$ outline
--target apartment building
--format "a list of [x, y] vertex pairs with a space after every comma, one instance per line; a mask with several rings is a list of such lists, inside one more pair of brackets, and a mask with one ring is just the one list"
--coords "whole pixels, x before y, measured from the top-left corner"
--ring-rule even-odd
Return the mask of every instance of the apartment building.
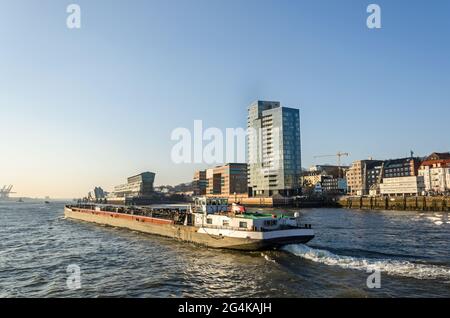
[[346, 172], [347, 188], [347, 193], [351, 195], [368, 195], [371, 188], [379, 182], [382, 169], [383, 161], [379, 160], [374, 160], [371, 159], [367, 160], [363, 160], [355, 161]]
[[227, 197], [235, 195], [246, 196], [248, 195], [247, 179], [247, 164], [243, 163], [229, 163], [224, 165], [196, 172], [194, 176], [194, 195], [203, 195], [210, 196]]
[[418, 171], [419, 176], [423, 176], [425, 185], [425, 191], [434, 193], [438, 194], [450, 192], [450, 153], [433, 153], [424, 160], [421, 164]]
[[201, 196], [206, 195], [206, 190], [208, 182], [207, 178], [206, 177], [206, 170], [199, 170], [194, 173], [193, 184], [192, 183], [193, 190], [193, 194], [197, 196]]
[[249, 106], [247, 147], [248, 155], [248, 186], [252, 196], [259, 197], [267, 197], [279, 194], [286, 196], [300, 194], [301, 158], [300, 129], [300, 120], [299, 109], [281, 107], [280, 102], [261, 101], [257, 101]]

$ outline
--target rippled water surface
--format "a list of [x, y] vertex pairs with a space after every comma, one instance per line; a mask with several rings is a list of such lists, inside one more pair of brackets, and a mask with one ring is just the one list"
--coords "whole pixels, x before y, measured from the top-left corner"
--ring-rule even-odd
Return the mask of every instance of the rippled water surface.
[[[244, 253], [209, 249], [146, 234], [70, 220], [63, 219], [63, 201], [49, 204], [0, 202], [0, 297], [235, 297], [416, 297], [421, 296], [450, 297], [450, 219], [447, 213], [388, 212], [329, 209], [310, 209], [300, 211], [306, 223], [312, 223], [317, 237], [307, 245], [290, 245], [279, 251]], [[81, 268], [81, 289], [71, 290], [67, 288], [67, 265], [76, 264]], [[366, 283], [369, 268], [381, 270], [381, 289], [368, 289]], [[294, 213], [290, 210], [283, 213]]]

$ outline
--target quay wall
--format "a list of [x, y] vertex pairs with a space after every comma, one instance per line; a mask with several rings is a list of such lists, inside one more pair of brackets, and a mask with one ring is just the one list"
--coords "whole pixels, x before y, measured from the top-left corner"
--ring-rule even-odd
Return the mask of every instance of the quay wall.
[[436, 211], [450, 212], [450, 197], [428, 197], [424, 196], [410, 197], [383, 197], [379, 196], [377, 197], [349, 197], [340, 199], [338, 202], [341, 207], [354, 209], [389, 210], [412, 211]]
[[239, 203], [246, 206], [255, 207], [273, 207], [275, 203], [276, 204], [273, 198], [269, 197], [260, 197], [262, 198], [257, 197], [237, 196], [229, 196], [228, 198], [228, 202], [231, 203]]
[[242, 204], [247, 207], [260, 208], [271, 208], [275, 207], [296, 208], [302, 208], [341, 207], [335, 200], [314, 199], [310, 200], [297, 200], [291, 197], [259, 197], [237, 196], [225, 196], [229, 204], [236, 203]]
[[277, 207], [307, 208], [326, 207], [340, 207], [335, 201], [327, 200], [304, 200], [300, 201], [292, 198], [278, 197], [257, 197], [231, 196], [227, 197], [229, 203], [239, 203], [245, 206], [250, 207], [264, 208]]

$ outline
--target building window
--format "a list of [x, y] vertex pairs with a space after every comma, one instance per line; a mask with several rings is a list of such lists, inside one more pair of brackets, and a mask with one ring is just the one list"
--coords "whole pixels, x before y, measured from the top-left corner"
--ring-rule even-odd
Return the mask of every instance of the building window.
[[207, 224], [212, 224], [213, 222], [212, 218], [207, 218]]
[[239, 222], [239, 227], [242, 228], [247, 228], [247, 222]]

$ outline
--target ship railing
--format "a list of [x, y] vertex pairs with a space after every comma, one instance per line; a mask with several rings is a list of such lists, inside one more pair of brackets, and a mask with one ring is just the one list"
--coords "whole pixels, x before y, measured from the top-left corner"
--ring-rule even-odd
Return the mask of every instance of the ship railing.
[[204, 228], [230, 230], [234, 231], [255, 232], [270, 232], [283, 230], [302, 229], [312, 229], [311, 224], [304, 224], [296, 226], [290, 225], [278, 225], [277, 227], [271, 228], [263, 228], [265, 227], [258, 228], [258, 227], [250, 229], [246, 228], [234, 227], [230, 226], [210, 225], [205, 225], [205, 223], [202, 227]]
[[205, 224], [201, 226], [204, 228], [211, 229], [231, 230], [234, 231], [240, 231], [253, 232], [257, 230], [252, 229], [236, 227], [228, 226], [208, 225], [210, 224], [206, 225]]

